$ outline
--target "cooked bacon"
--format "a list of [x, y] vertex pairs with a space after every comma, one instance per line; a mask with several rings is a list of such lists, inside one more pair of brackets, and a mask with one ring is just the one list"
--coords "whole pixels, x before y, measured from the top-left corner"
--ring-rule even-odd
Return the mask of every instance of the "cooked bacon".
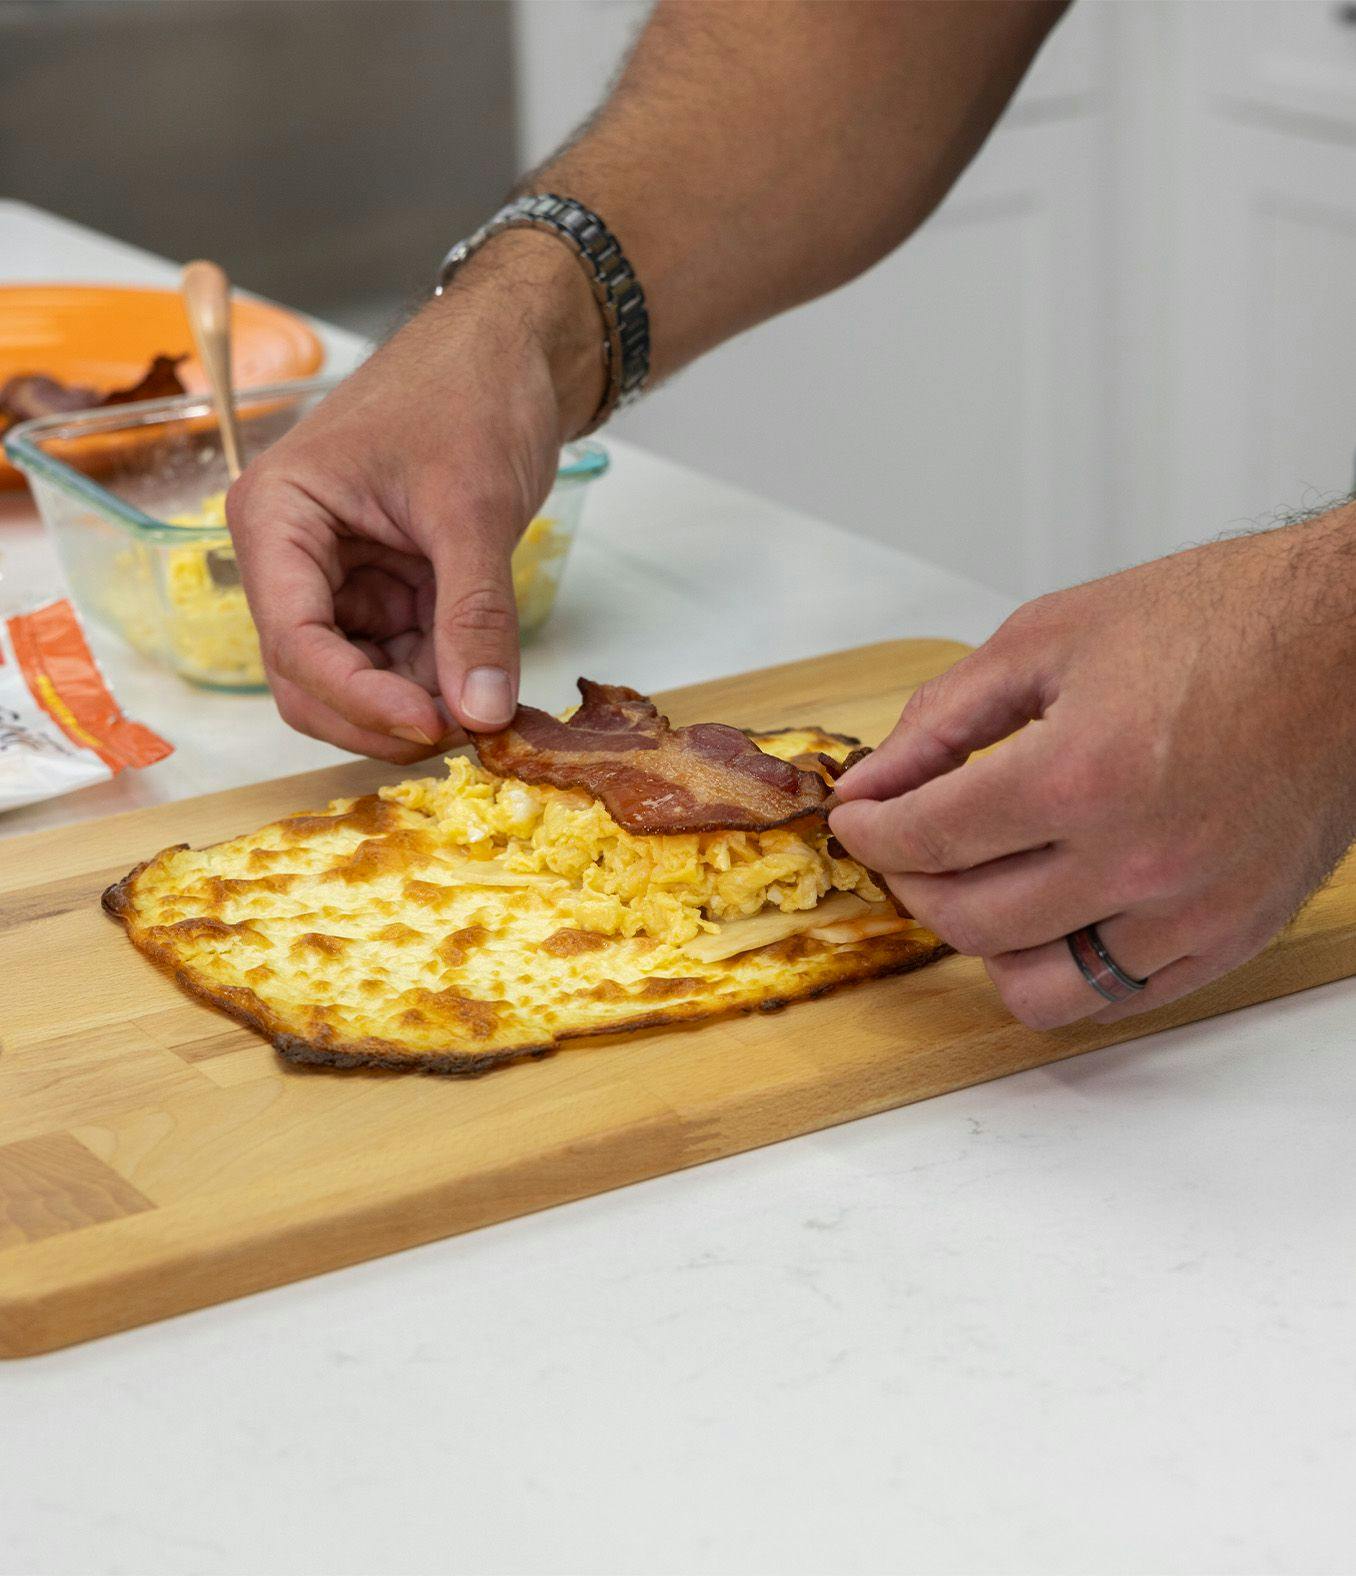
[[133, 385], [107, 393], [98, 403], [103, 406], [110, 406], [176, 396], [187, 391], [178, 373], [179, 365], [187, 359], [186, 355], [170, 356], [157, 354], [152, 360], [145, 374]]
[[720, 830], [762, 831], [810, 816], [822, 816], [829, 785], [821, 775], [762, 752], [741, 730], [716, 723], [673, 729], [648, 698], [627, 687], [597, 684], [580, 678], [581, 706], [567, 722], [532, 707], [520, 707], [507, 730], [474, 736], [483, 765], [494, 774], [567, 789], [580, 787], [600, 799], [620, 826], [636, 835], [664, 835]]
[[55, 379], [38, 374], [17, 374], [0, 386], [0, 412], [16, 423], [42, 416], [77, 411], [99, 404], [99, 393], [92, 388], [64, 384]]
[[178, 374], [178, 367], [187, 357], [157, 355], [152, 360], [146, 372], [134, 385], [101, 395], [94, 387], [69, 384], [39, 373], [19, 373], [0, 385], [0, 420], [15, 423], [47, 415], [60, 414], [172, 396], [186, 392]]
[[[816, 757], [830, 784], [834, 783], [849, 770], [872, 753], [871, 748], [864, 746], [853, 749], [840, 763], [822, 752]], [[884, 875], [868, 867], [863, 866], [873, 881], [885, 894], [887, 900], [900, 919], [911, 919], [909, 912], [890, 887]], [[829, 836], [825, 848], [832, 858], [847, 859], [852, 857], [835, 836]], [[829, 794], [824, 803], [825, 816], [838, 806], [839, 802], [835, 791]], [[845, 935], [830, 935], [826, 933], [822, 939], [838, 941], [845, 939]], [[889, 933], [884, 927], [871, 931], [862, 931], [863, 935]]]

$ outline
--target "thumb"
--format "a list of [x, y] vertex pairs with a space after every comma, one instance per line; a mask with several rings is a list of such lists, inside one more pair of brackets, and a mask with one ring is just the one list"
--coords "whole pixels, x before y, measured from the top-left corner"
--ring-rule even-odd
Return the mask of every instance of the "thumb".
[[469, 731], [494, 731], [507, 725], [515, 712], [519, 677], [518, 621], [511, 574], [511, 538], [505, 532], [465, 530], [447, 533], [446, 544], [436, 554], [435, 649], [439, 689], [454, 719]]
[[910, 697], [894, 729], [880, 746], [836, 782], [835, 795], [839, 801], [894, 798], [961, 766], [971, 753], [1002, 740], [1044, 712], [1054, 694], [1041, 653], [1014, 649], [1014, 645], [996, 636], [946, 672], [924, 684]]

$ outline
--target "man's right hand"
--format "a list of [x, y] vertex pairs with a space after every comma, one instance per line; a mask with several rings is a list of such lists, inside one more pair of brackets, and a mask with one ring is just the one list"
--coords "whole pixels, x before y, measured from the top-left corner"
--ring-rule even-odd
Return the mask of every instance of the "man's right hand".
[[[517, 683], [516, 628], [509, 569], [510, 550], [550, 488], [559, 442], [583, 430], [603, 397], [602, 324], [583, 268], [557, 238], [516, 229], [494, 238], [461, 269], [445, 298], [425, 310], [291, 434], [253, 464], [228, 496], [228, 513], [270, 680], [283, 715], [299, 729], [353, 750], [404, 762], [430, 752], [459, 726], [496, 727], [509, 719]], [[569, 194], [600, 214], [622, 243], [644, 289], [652, 328], [650, 379], [663, 380], [702, 352], [770, 316], [847, 282], [905, 238], [941, 200], [996, 120], [1066, 0], [903, 1], [887, 6], [826, 6], [813, 0], [660, 0], [606, 105], [532, 179], [532, 189]]]
[[352, 751], [404, 763], [458, 740], [462, 729], [492, 729], [508, 723], [517, 700], [518, 634], [510, 565], [513, 546], [551, 489], [561, 442], [586, 425], [602, 394], [601, 324], [583, 270], [559, 241], [530, 232], [510, 232], [494, 240], [466, 266], [449, 291], [422, 311], [292, 431], [252, 463], [227, 494], [227, 516], [278, 711], [297, 730]]

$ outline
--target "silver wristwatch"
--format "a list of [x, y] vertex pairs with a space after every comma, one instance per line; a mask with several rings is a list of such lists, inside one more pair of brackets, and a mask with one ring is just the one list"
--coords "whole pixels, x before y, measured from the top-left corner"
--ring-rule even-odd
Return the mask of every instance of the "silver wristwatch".
[[447, 253], [439, 271], [435, 295], [442, 294], [460, 267], [491, 237], [513, 228], [533, 228], [556, 236], [571, 248], [585, 270], [602, 318], [604, 333], [601, 347], [607, 378], [605, 393], [585, 433], [596, 430], [618, 409], [633, 401], [643, 392], [649, 375], [650, 341], [648, 313], [642, 289], [617, 240], [596, 214], [576, 200], [551, 193], [518, 198], [503, 207], [484, 225]]

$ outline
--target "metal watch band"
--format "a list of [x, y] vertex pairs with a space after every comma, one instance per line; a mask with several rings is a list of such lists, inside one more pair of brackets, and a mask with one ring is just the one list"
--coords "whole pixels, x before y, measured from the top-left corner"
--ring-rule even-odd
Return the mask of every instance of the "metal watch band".
[[649, 320], [643, 291], [617, 240], [595, 213], [576, 200], [553, 193], [521, 197], [505, 205], [482, 227], [450, 249], [441, 266], [434, 295], [442, 294], [460, 267], [492, 237], [512, 228], [534, 228], [556, 236], [568, 245], [583, 265], [604, 323], [602, 351], [607, 377], [606, 388], [596, 413], [582, 435], [595, 431], [617, 410], [641, 395], [648, 379], [650, 354]]

